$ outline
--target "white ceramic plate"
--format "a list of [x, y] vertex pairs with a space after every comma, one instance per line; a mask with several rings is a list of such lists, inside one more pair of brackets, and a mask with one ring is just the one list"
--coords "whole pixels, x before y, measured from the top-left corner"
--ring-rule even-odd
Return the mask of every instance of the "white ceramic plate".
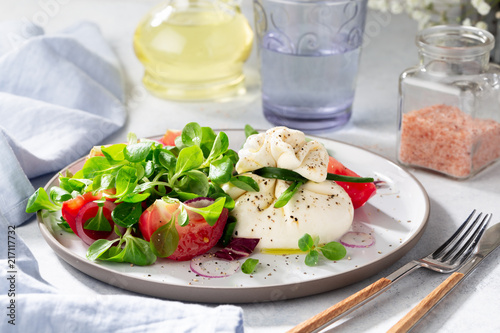
[[[386, 181], [389, 186], [378, 190], [376, 195], [366, 204], [355, 211], [353, 228], [364, 231], [372, 231], [375, 236], [375, 244], [368, 248], [348, 248], [348, 258], [336, 262], [322, 261], [315, 267], [309, 267], [304, 264], [304, 255], [275, 255], [256, 253], [251, 256], [261, 261], [253, 275], [247, 275], [240, 271], [228, 277], [222, 278], [205, 278], [198, 276], [190, 270], [190, 262], [176, 262], [166, 259], [161, 259], [151, 266], [143, 267], [120, 263], [100, 262], [91, 262], [85, 258], [86, 246], [76, 236], [57, 229], [54, 225], [53, 219], [42, 213], [38, 214], [39, 227], [45, 240], [62, 259], [82, 272], [104, 282], [127, 290], [162, 298], [186, 301], [217, 303], [241, 303], [282, 300], [311, 295], [339, 288], [356, 282], [375, 274], [395, 262], [413, 247], [420, 238], [425, 228], [429, 212], [429, 200], [424, 188], [414, 177], [402, 168], [388, 160], [364, 149], [340, 142], [322, 138], [315, 138], [322, 142], [333, 156], [360, 175]], [[231, 148], [238, 150], [246, 138], [242, 130], [222, 130], [229, 136]], [[84, 160], [80, 159], [67, 167], [70, 171], [75, 172], [82, 167]], [[46, 189], [58, 184], [58, 173], [46, 184]]]

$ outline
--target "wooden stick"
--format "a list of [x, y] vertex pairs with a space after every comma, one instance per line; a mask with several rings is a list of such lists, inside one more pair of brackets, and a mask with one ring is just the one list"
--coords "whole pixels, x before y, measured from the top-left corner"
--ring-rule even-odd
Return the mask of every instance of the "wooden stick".
[[393, 282], [386, 278], [382, 278], [356, 293], [343, 300], [329, 308], [305, 321], [288, 331], [287, 333], [307, 333], [322, 326], [370, 297]]
[[409, 312], [390, 329], [387, 333], [397, 333], [406, 332], [410, 329], [429, 311], [464, 277], [464, 274], [456, 272], [451, 275], [436, 288], [428, 295], [416, 306]]

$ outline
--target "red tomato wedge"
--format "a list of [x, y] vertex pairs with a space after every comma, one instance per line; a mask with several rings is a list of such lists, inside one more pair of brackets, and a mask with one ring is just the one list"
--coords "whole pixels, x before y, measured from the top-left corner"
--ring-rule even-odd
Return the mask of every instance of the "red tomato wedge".
[[[212, 227], [207, 223], [201, 215], [188, 210], [189, 224], [185, 226], [174, 225], [179, 233], [179, 241], [178, 246], [174, 253], [167, 258], [179, 261], [189, 260], [206, 252], [216, 245], [222, 235], [228, 216], [228, 211], [225, 207], [217, 222]], [[178, 214], [177, 210], [180, 204], [170, 204], [160, 199], [156, 201], [143, 212], [139, 221], [139, 228], [145, 240], [149, 241], [153, 233], [161, 226], [169, 222], [173, 214]], [[195, 203], [191, 204], [187, 203], [189, 205], [195, 205]]]
[[[75, 220], [80, 210], [86, 203], [94, 201], [102, 198], [103, 193], [98, 193], [94, 195], [90, 192], [88, 192], [67, 201], [63, 202], [62, 206], [61, 211], [63, 217], [67, 222], [74, 233], [78, 236]], [[103, 191], [106, 193], [112, 195], [116, 193], [116, 191], [114, 188]], [[115, 199], [106, 199], [114, 203]]]
[[103, 195], [99, 193], [96, 197], [90, 192], [86, 193], [78, 196], [74, 198], [64, 202], [61, 209], [62, 215], [71, 228], [74, 233], [78, 236], [78, 232], [76, 226], [76, 217], [83, 206], [87, 203], [96, 200], [100, 199]]
[[161, 143], [166, 146], [175, 146], [175, 139], [182, 134], [182, 131], [176, 130], [167, 130], [163, 137], [160, 140]]
[[116, 206], [112, 201], [106, 200], [103, 206], [103, 214], [106, 220], [109, 222], [111, 229], [110, 231], [99, 231], [86, 229], [84, 228], [85, 224], [89, 219], [93, 218], [97, 215], [99, 207], [97, 203], [93, 201], [89, 202], [82, 206], [77, 215], [75, 219], [76, 228], [78, 232], [77, 234], [86, 244], [91, 245], [95, 240], [100, 239], [108, 239], [117, 238], [117, 236], [114, 232], [114, 223], [111, 214], [113, 210]]
[[[352, 201], [354, 209], [358, 208], [364, 205], [371, 197], [375, 195], [376, 191], [376, 187], [374, 183], [357, 183], [336, 181], [336, 183], [343, 187], [350, 197]], [[330, 156], [329, 161], [328, 169], [328, 173], [330, 173], [354, 177], [361, 177], [351, 170], [346, 167], [341, 163], [334, 158]]]
[[145, 240], [149, 242], [152, 234], [160, 227], [165, 224], [169, 222], [171, 218], [173, 213], [178, 209], [179, 205], [177, 204], [169, 204], [162, 200], [158, 199], [142, 213], [139, 222], [139, 228]]

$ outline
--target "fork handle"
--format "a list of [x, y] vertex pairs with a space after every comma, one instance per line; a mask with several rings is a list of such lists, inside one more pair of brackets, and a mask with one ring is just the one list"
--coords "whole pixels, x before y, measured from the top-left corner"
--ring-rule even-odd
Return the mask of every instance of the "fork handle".
[[464, 274], [458, 272], [454, 272], [428, 295], [416, 306], [392, 327], [387, 333], [395, 333], [406, 332], [410, 329], [422, 318], [444, 297], [459, 283], [464, 276]]
[[307, 333], [324, 325], [349, 310], [356, 307], [356, 306], [369, 298], [373, 295], [382, 290], [387, 288], [392, 282], [392, 281], [384, 277], [354, 294], [316, 315], [303, 322], [290, 330], [286, 333]]

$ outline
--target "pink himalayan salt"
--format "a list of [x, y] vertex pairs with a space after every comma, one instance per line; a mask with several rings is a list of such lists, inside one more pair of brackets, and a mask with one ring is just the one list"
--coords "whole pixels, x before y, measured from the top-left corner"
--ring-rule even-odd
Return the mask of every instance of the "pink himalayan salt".
[[459, 178], [466, 178], [500, 157], [500, 123], [490, 119], [476, 119], [465, 113], [456, 107], [444, 105], [434, 105], [419, 110], [415, 110], [404, 114], [402, 119], [399, 155], [399, 160], [404, 163], [428, 168]]

